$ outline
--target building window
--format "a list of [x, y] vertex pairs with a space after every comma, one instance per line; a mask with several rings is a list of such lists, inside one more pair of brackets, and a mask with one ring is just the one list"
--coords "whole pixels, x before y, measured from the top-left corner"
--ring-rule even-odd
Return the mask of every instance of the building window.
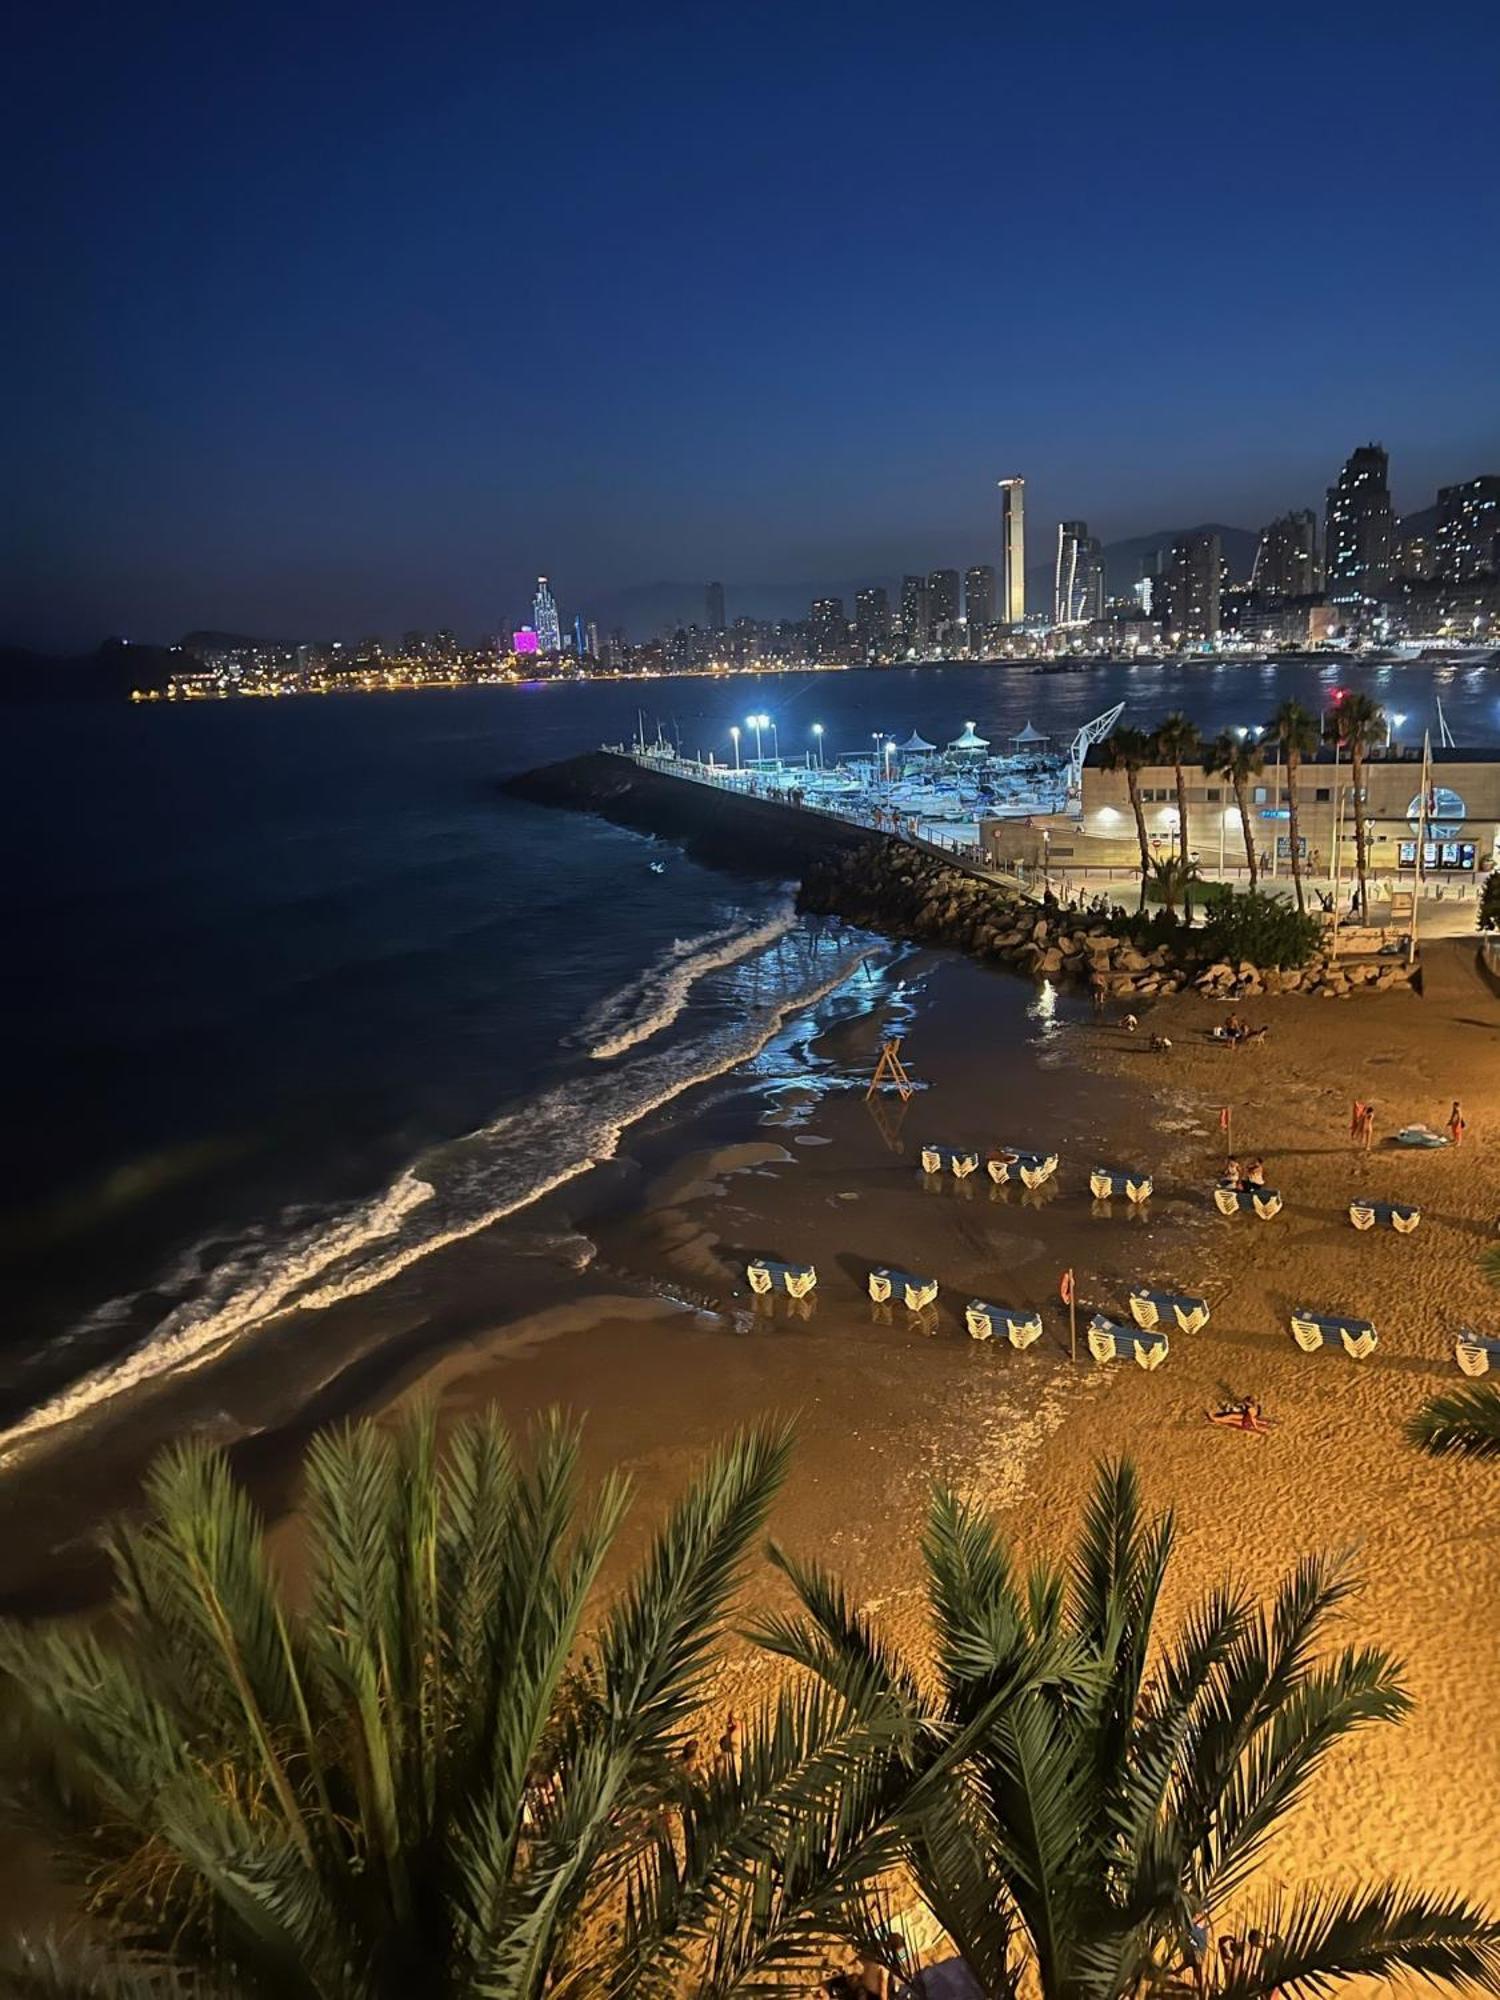
[[1268, 787], [1262, 785], [1253, 788], [1253, 801], [1257, 806], [1262, 806], [1268, 803], [1270, 795]]
[[1222, 802], [1222, 787], [1207, 787], [1205, 794], [1206, 802], [1212, 804]]
[[1315, 788], [1314, 797], [1316, 803], [1331, 803], [1331, 788], [1325, 787]]

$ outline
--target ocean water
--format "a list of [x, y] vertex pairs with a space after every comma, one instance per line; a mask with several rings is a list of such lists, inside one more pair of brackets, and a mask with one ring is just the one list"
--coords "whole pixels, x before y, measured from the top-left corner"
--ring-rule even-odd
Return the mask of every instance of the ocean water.
[[1017, 669], [946, 668], [154, 707], [41, 706], [8, 713], [3, 754], [7, 868], [0, 889], [11, 954], [0, 997], [7, 1073], [7, 1141], [0, 1186], [8, 1310], [0, 1338], [0, 1456], [127, 1389], [210, 1359], [290, 1307], [315, 1308], [364, 1293], [613, 1153], [635, 1120], [760, 1049], [789, 1013], [850, 975], [864, 941], [794, 917], [787, 885], [710, 872], [640, 835], [502, 798], [504, 774], [646, 729], [729, 758], [729, 726], [760, 710], [775, 715], [782, 755], [804, 754], [820, 721], [829, 756], [914, 727], [941, 742], [971, 720], [995, 740], [1031, 720], [1060, 735], [1117, 699], [1140, 724], [1182, 705], [1207, 729], [1261, 719], [1285, 692], [1319, 708], [1334, 685], [1365, 685], [1419, 734], [1439, 697], [1461, 743], [1500, 740], [1500, 676], [1478, 670], [1280, 668], [1116, 668], [1041, 678]]

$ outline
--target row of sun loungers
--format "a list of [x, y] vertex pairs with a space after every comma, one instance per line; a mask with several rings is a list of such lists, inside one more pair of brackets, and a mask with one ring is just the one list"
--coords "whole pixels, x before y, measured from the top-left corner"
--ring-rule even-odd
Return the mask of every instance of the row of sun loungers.
[[[1029, 1189], [1039, 1187], [1057, 1171], [1058, 1155], [1003, 1149], [992, 1153], [985, 1162], [990, 1177], [998, 1186], [1017, 1180]], [[976, 1172], [980, 1163], [980, 1154], [976, 1151], [935, 1144], [922, 1146], [920, 1156], [922, 1170], [927, 1174], [951, 1173], [955, 1178], [963, 1179]]]

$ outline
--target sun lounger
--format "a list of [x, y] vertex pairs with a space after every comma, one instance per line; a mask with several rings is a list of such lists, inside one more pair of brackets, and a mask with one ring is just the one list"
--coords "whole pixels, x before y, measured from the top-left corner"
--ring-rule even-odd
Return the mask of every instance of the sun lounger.
[[1174, 1325], [1184, 1333], [1196, 1332], [1206, 1325], [1210, 1316], [1209, 1302], [1198, 1295], [1182, 1295], [1149, 1288], [1135, 1288], [1130, 1295], [1130, 1310], [1137, 1327], [1148, 1330], [1156, 1329], [1163, 1321]]
[[968, 1304], [965, 1315], [967, 1328], [972, 1338], [983, 1341], [992, 1338], [1003, 1332], [1013, 1347], [1019, 1350], [1028, 1347], [1041, 1336], [1043, 1329], [1040, 1313], [1035, 1311], [1014, 1310], [975, 1299]]
[[1353, 1358], [1365, 1358], [1374, 1351], [1378, 1340], [1376, 1330], [1370, 1321], [1338, 1315], [1318, 1314], [1295, 1309], [1291, 1317], [1291, 1328], [1298, 1346], [1306, 1352], [1315, 1352], [1321, 1347], [1341, 1346]]
[[1096, 1362], [1102, 1365], [1110, 1360], [1132, 1358], [1146, 1370], [1155, 1369], [1167, 1357], [1169, 1346], [1167, 1334], [1158, 1330], [1145, 1330], [1112, 1322], [1097, 1313], [1090, 1322], [1087, 1335], [1089, 1349]]
[[1402, 1128], [1393, 1135], [1393, 1143], [1406, 1147], [1422, 1149], [1436, 1149], [1448, 1146], [1451, 1142], [1448, 1136], [1421, 1124]]
[[924, 1172], [934, 1174], [950, 1170], [956, 1178], [964, 1178], [976, 1171], [979, 1163], [978, 1153], [946, 1146], [924, 1145], [921, 1150], [921, 1164]]
[[747, 1276], [751, 1289], [758, 1294], [765, 1294], [777, 1289], [784, 1289], [793, 1299], [800, 1299], [812, 1291], [817, 1283], [816, 1268], [811, 1264], [792, 1264], [759, 1257], [747, 1264]]
[[1463, 1327], [1455, 1344], [1455, 1358], [1460, 1369], [1466, 1376], [1479, 1377], [1492, 1369], [1500, 1370], [1500, 1338], [1482, 1335], [1468, 1327]]
[[884, 1303], [899, 1296], [911, 1310], [919, 1310], [933, 1302], [938, 1295], [939, 1287], [936, 1280], [884, 1267], [870, 1271], [868, 1282], [869, 1295], [876, 1303]]
[[1057, 1168], [1059, 1157], [1055, 1154], [1043, 1155], [1015, 1150], [1003, 1149], [991, 1155], [986, 1163], [991, 1180], [1000, 1186], [1018, 1179], [1027, 1189], [1034, 1189], [1050, 1178]]
[[1357, 1197], [1350, 1201], [1349, 1216], [1354, 1228], [1365, 1232], [1377, 1227], [1389, 1228], [1398, 1233], [1407, 1234], [1414, 1232], [1421, 1220], [1421, 1209], [1415, 1205], [1373, 1201]]
[[1149, 1175], [1133, 1170], [1113, 1170], [1097, 1167], [1091, 1171], [1090, 1182], [1091, 1193], [1098, 1199], [1123, 1197], [1134, 1203], [1144, 1202], [1153, 1192], [1153, 1182]]
[[1222, 1215], [1233, 1216], [1241, 1212], [1252, 1213], [1262, 1220], [1270, 1220], [1282, 1211], [1283, 1203], [1279, 1190], [1261, 1186], [1237, 1186], [1221, 1182], [1213, 1188], [1215, 1205]]

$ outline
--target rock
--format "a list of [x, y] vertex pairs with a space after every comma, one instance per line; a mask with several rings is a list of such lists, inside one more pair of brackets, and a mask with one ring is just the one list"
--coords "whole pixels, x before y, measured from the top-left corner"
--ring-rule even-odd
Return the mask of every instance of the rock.
[[1053, 977], [1061, 973], [1063, 966], [1063, 954], [1058, 948], [1052, 947], [1041, 952], [1035, 963], [1034, 969], [1040, 976]]

